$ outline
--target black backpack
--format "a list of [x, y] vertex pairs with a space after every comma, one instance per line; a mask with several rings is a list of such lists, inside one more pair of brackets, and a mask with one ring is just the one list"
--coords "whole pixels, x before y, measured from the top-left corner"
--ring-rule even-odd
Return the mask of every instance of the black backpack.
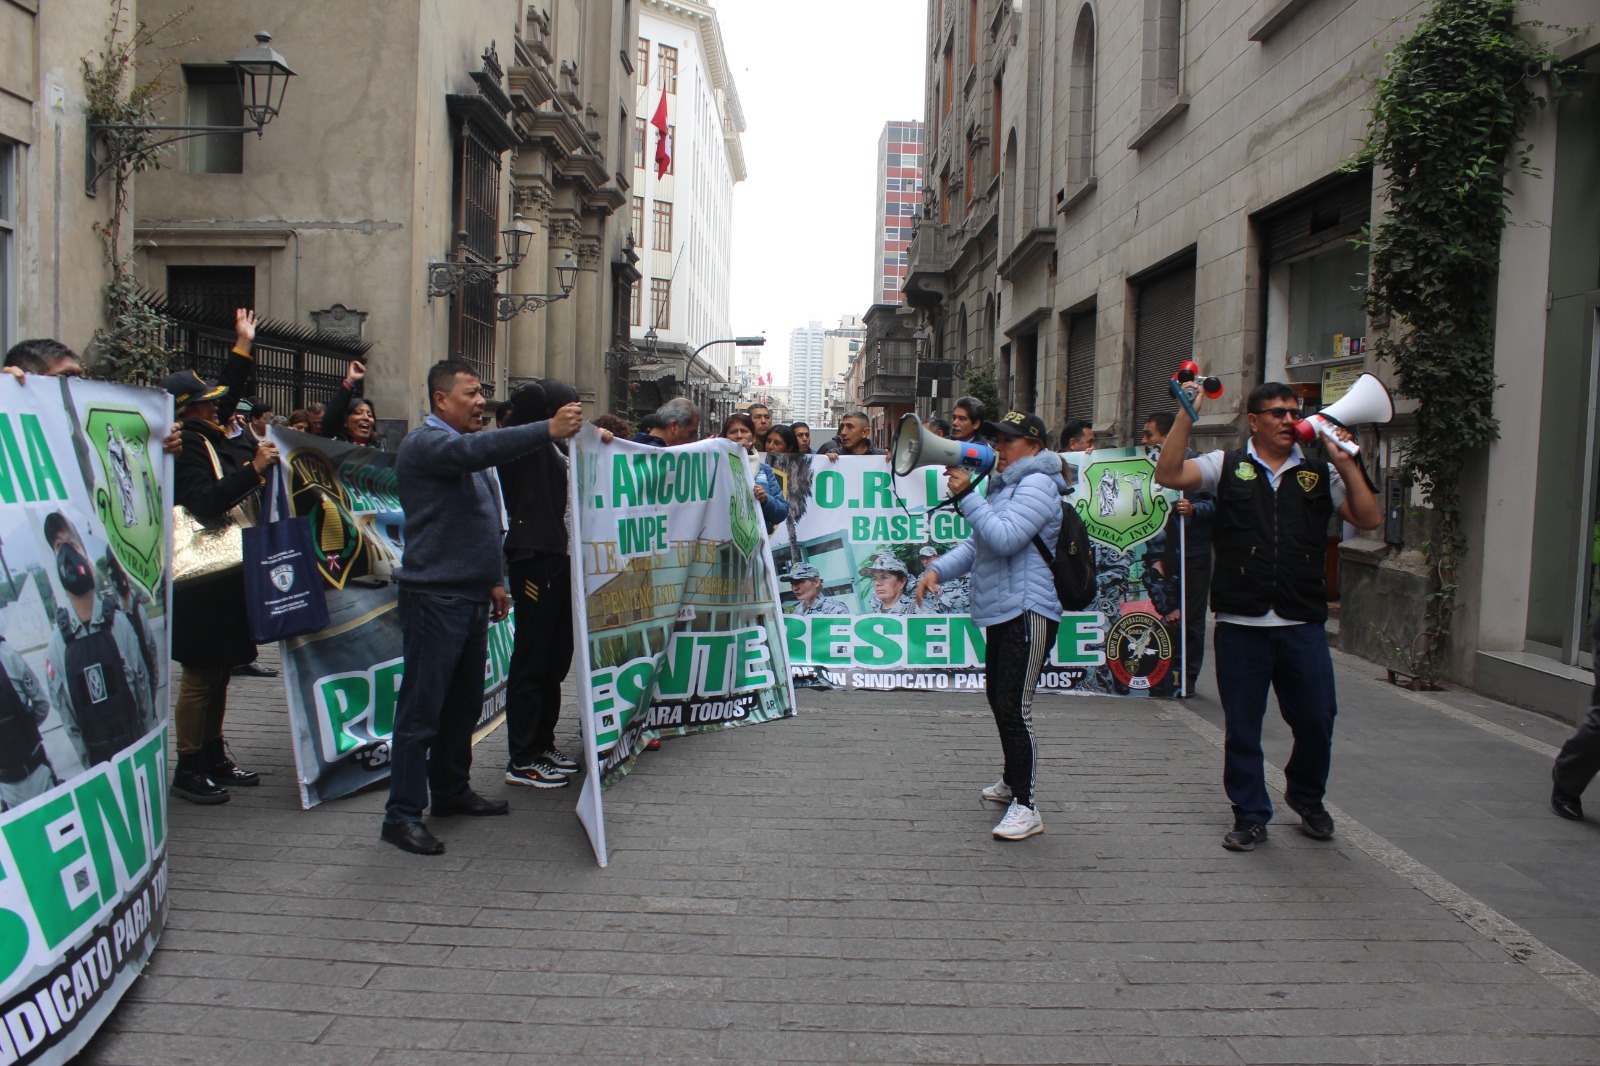
[[1094, 602], [1097, 592], [1097, 574], [1092, 544], [1083, 521], [1064, 499], [1061, 505], [1062, 519], [1055, 554], [1048, 549], [1040, 536], [1036, 534], [1031, 540], [1052, 572], [1058, 598], [1064, 611], [1082, 610]]

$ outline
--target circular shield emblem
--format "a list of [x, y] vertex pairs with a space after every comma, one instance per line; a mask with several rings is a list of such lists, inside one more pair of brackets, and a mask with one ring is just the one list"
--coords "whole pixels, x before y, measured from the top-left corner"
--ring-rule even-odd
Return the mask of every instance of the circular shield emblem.
[[1142, 612], [1125, 614], [1113, 624], [1106, 638], [1109, 666], [1116, 679], [1131, 689], [1148, 690], [1159, 684], [1171, 669], [1173, 656], [1173, 644], [1163, 622], [1154, 615]]

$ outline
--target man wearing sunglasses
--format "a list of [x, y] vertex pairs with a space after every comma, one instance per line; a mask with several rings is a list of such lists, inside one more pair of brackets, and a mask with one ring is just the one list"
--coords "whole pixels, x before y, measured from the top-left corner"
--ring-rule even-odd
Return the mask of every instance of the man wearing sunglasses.
[[[1156, 467], [1155, 481], [1168, 488], [1216, 495], [1213, 535], [1215, 554], [1211, 601], [1215, 614], [1214, 655], [1218, 687], [1225, 714], [1224, 787], [1233, 806], [1235, 825], [1222, 841], [1225, 848], [1247, 852], [1266, 840], [1273, 809], [1265, 784], [1261, 736], [1269, 685], [1294, 736], [1293, 752], [1285, 768], [1287, 805], [1300, 817], [1302, 831], [1316, 839], [1331, 839], [1335, 826], [1324, 805], [1336, 704], [1332, 667], [1324, 626], [1328, 615], [1324, 563], [1328, 525], [1333, 513], [1362, 529], [1375, 529], [1381, 518], [1376, 498], [1356, 459], [1337, 448], [1329, 449], [1331, 461], [1302, 453], [1294, 432], [1300, 413], [1296, 393], [1282, 382], [1267, 382], [1252, 390], [1245, 404], [1250, 435], [1243, 448], [1184, 457], [1193, 424], [1188, 413], [1179, 410]], [[1199, 387], [1184, 386], [1197, 410], [1203, 400]]]

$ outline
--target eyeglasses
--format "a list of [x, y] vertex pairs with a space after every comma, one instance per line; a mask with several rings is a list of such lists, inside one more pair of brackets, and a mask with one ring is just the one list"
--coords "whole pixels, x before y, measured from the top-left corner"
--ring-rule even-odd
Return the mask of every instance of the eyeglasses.
[[1273, 407], [1247, 412], [1251, 414], [1265, 416], [1277, 419], [1298, 419], [1302, 413], [1297, 409], [1280, 407]]

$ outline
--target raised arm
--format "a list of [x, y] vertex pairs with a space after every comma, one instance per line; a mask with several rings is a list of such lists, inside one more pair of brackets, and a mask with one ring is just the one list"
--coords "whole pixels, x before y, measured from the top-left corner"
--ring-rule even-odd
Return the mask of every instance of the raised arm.
[[[1199, 491], [1203, 487], [1202, 471], [1196, 462], [1185, 458], [1192, 426], [1192, 420], [1187, 411], [1180, 408], [1176, 414], [1173, 426], [1162, 446], [1154, 474], [1155, 482], [1163, 487], [1189, 492]], [[1203, 395], [1197, 387], [1190, 400], [1199, 408]]]

